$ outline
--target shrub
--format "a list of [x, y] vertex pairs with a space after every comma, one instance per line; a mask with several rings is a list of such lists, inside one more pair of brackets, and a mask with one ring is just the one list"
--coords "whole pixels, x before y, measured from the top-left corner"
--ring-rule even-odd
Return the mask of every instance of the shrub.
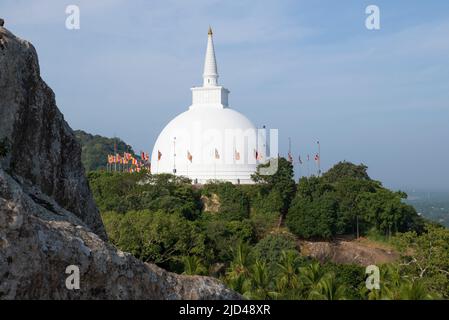
[[296, 244], [295, 239], [292, 235], [279, 233], [277, 234], [269, 234], [255, 245], [253, 253], [254, 257], [254, 260], [258, 260], [262, 261], [266, 263], [270, 269], [274, 269], [277, 267], [277, 263], [281, 260], [282, 251], [295, 251], [299, 255]]

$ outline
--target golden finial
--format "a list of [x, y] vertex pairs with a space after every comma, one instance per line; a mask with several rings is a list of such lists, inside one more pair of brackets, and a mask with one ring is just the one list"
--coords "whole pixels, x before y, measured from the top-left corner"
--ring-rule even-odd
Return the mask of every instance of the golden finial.
[[209, 26], [208, 35], [212, 35], [213, 34], [211, 26]]

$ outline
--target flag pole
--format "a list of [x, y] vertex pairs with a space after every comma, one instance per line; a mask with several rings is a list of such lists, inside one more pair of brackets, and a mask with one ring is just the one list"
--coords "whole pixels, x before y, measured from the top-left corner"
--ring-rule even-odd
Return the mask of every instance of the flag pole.
[[173, 146], [174, 153], [173, 168], [173, 174], [176, 175], [176, 137], [174, 137]]
[[310, 175], [310, 156], [308, 153], [307, 158], [307, 176], [309, 179]]
[[318, 147], [318, 177], [322, 176], [321, 175], [321, 157], [320, 148], [320, 144], [319, 140], [317, 141]]
[[289, 147], [288, 152], [291, 157], [291, 137], [288, 138], [289, 143]]
[[114, 170], [116, 173], [117, 169], [117, 151], [116, 138], [114, 133], [114, 161], [115, 159], [114, 164]]

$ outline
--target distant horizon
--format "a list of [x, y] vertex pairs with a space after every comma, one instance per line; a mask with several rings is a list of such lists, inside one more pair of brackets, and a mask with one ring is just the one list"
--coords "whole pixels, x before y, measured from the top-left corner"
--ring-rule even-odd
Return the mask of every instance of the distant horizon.
[[[256, 126], [279, 129], [279, 149], [281, 154], [287, 155], [289, 136], [292, 141], [292, 152], [295, 159], [316, 153], [316, 140], [321, 142], [322, 171], [343, 160], [367, 165], [369, 175], [391, 189], [449, 190], [449, 125], [449, 40], [449, 3], [438, 1], [374, 1], [338, 2], [326, 0], [319, 3], [308, 1], [252, 1], [226, 2], [214, 1], [126, 2], [119, 0], [76, 1], [81, 13], [80, 30], [68, 30], [65, 26], [67, 5], [72, 5], [71, 1], [44, 0], [37, 2], [2, 0], [0, 10], [7, 29], [32, 43], [38, 52], [42, 77], [55, 92], [57, 103], [71, 127], [110, 137], [115, 134], [138, 150], [151, 151], [159, 133], [172, 118], [186, 110], [191, 101], [190, 87], [201, 85], [201, 76], [209, 24], [213, 29], [220, 84], [230, 89], [230, 107], [246, 115]], [[368, 30], [365, 25], [367, 5], [376, 4], [380, 10], [380, 30]]]

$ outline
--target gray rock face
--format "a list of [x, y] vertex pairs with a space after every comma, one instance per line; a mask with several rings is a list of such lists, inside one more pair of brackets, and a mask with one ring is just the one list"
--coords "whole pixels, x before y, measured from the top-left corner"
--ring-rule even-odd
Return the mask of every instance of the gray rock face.
[[[177, 275], [166, 271], [152, 264], [144, 263], [127, 253], [123, 253], [105, 242], [89, 230], [79, 218], [60, 207], [51, 198], [46, 199], [46, 206], [51, 207], [51, 211], [38, 203], [23, 190], [22, 186], [0, 168], [0, 299], [240, 299], [239, 295], [228, 289], [216, 279], [207, 277]], [[68, 290], [65, 283], [68, 276], [65, 272], [69, 265], [76, 265], [80, 271], [80, 290]]]
[[8, 155], [1, 160], [0, 166], [15, 176], [20, 177], [22, 184], [37, 187], [45, 194], [55, 200], [59, 205], [75, 214], [95, 232], [106, 240], [106, 234], [98, 211], [91, 195], [81, 162], [81, 149], [71, 129], [56, 106], [54, 93], [41, 78], [37, 55], [33, 46], [28, 42], [18, 38], [4, 28], [0, 27], [0, 141], [6, 138], [10, 147]]
[[[239, 295], [228, 289], [217, 280], [209, 277], [183, 276], [170, 273], [152, 264], [144, 263], [127, 253], [123, 253], [104, 241], [106, 237], [99, 213], [93, 201], [80, 161], [80, 149], [70, 128], [56, 106], [53, 92], [40, 78], [36, 52], [30, 43], [17, 38], [4, 28], [0, 27], [0, 144], [6, 138], [8, 146], [0, 146], [0, 299], [240, 299]], [[78, 266], [80, 273], [80, 289], [69, 290], [66, 286], [66, 268], [71, 265]]]

